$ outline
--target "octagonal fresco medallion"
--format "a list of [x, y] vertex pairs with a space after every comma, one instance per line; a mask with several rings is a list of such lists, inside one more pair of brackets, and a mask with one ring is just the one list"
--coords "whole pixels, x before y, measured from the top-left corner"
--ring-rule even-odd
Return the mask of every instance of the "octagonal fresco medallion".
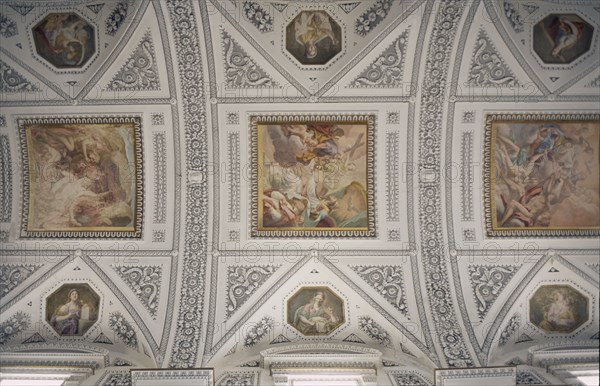
[[291, 54], [302, 64], [307, 65], [324, 65], [341, 51], [341, 28], [333, 18], [323, 11], [302, 11], [289, 23], [286, 29], [286, 49]]
[[539, 328], [547, 332], [554, 333], [570, 333], [574, 331], [589, 319], [588, 303], [588, 298], [572, 287], [568, 285], [546, 285], [540, 287], [535, 293], [529, 301], [529, 314], [530, 322]]
[[47, 61], [55, 67], [60, 69], [71, 68], [80, 68], [86, 64], [95, 52], [95, 48], [94, 29], [92, 25], [78, 15], [72, 12], [70, 13], [50, 13], [33, 28], [33, 34], [35, 46], [37, 54]]
[[48, 297], [46, 303], [45, 319], [60, 336], [82, 336], [97, 322], [100, 303], [100, 296], [87, 284], [78, 283], [76, 284], [67, 284], [63, 285]]
[[534, 50], [543, 62], [549, 64], [565, 64], [570, 63], [585, 53], [590, 49], [594, 28], [588, 23], [578, 16], [574, 14], [550, 14], [539, 22], [534, 26], [533, 43]]
[[304, 335], [328, 335], [331, 333], [345, 322], [344, 309], [344, 303], [342, 299], [327, 287], [303, 287], [287, 301], [287, 320], [290, 325]]

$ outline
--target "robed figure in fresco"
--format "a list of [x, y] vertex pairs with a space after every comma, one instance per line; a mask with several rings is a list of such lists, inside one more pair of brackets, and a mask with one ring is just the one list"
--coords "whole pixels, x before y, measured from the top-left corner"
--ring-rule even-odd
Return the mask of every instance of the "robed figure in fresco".
[[294, 326], [304, 334], [309, 335], [327, 334], [335, 328], [339, 321], [338, 317], [330, 306], [325, 306], [325, 293], [321, 291], [317, 291], [309, 303], [298, 308], [294, 315]]

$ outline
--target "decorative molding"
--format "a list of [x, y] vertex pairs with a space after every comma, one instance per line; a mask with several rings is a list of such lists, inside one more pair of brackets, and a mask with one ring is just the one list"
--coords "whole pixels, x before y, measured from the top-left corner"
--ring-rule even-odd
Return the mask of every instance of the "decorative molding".
[[133, 366], [133, 364], [131, 362], [121, 358], [115, 358], [115, 359], [112, 365], [115, 366]]
[[226, 87], [230, 88], [271, 87], [279, 86], [254, 60], [249, 57], [244, 50], [228, 33], [222, 30], [222, 41], [224, 57], [224, 71]]
[[386, 117], [386, 123], [389, 124], [400, 124], [400, 121], [401, 113], [397, 111], [388, 111]]
[[360, 2], [355, 2], [351, 3], [342, 3], [337, 5], [347, 14], [351, 13], [355, 8], [361, 4]]
[[101, 332], [94, 340], [93, 343], [110, 344], [112, 345], [113, 343], [106, 335]]
[[230, 222], [240, 222], [240, 141], [240, 132], [229, 132], [227, 138], [227, 143], [228, 149], [227, 151], [228, 163], [227, 167], [228, 171], [228, 179], [229, 187], [228, 196], [229, 200], [228, 211], [228, 218]]
[[152, 234], [152, 242], [161, 243], [161, 242], [165, 242], [166, 238], [166, 231], [163, 229], [153, 229]]
[[255, 386], [255, 378], [258, 374], [255, 372], [227, 372], [220, 378], [216, 384], [216, 386]]
[[287, 343], [291, 342], [287, 337], [282, 334], [280, 334], [269, 343], [270, 344], [276, 344]]
[[530, 384], [537, 385], [544, 385], [547, 383], [546, 382], [537, 376], [537, 375], [530, 371], [517, 371], [517, 380], [516, 384], [519, 385], [526, 385], [524, 384], [532, 385]]
[[[4, 135], [0, 135], [0, 186], [4, 187], [0, 193], [0, 223], [7, 223], [11, 221], [12, 211], [12, 192], [13, 188], [12, 181], [13, 167], [10, 150], [10, 142], [8, 136]], [[0, 299], [3, 293], [0, 290]]]
[[[177, 278], [183, 284], [178, 299], [179, 309], [172, 338], [171, 351], [168, 367], [195, 367], [201, 348], [202, 323], [189, 324], [189, 320], [202, 320], [204, 311], [205, 281], [207, 258], [208, 222], [208, 184], [204, 182], [186, 184], [185, 199], [187, 210], [182, 219], [183, 244], [179, 247], [183, 252], [178, 259], [181, 265], [181, 275]], [[192, 0], [167, 0], [167, 5], [176, 55], [177, 69], [180, 74], [186, 74], [186, 83], [180, 86], [181, 97], [180, 106], [184, 119], [182, 123], [182, 138], [188, 139], [183, 157], [186, 161], [184, 170], [202, 175], [208, 175], [208, 145], [205, 103], [205, 81], [203, 77], [203, 63], [199, 49], [190, 50], [189, 47], [203, 47], [204, 43], [199, 37], [198, 26], [202, 24], [196, 20]], [[196, 149], [192, 144], [198, 144]]]
[[587, 88], [596, 88], [600, 87], [600, 75], [594, 79], [592, 80], [583, 87]]
[[473, 221], [474, 217], [473, 210], [473, 183], [474, 179], [473, 174], [473, 163], [472, 159], [473, 155], [473, 132], [465, 132], [462, 134], [461, 147], [461, 159], [462, 163], [461, 168], [461, 217], [463, 221]]
[[480, 29], [472, 59], [468, 79], [468, 85], [478, 87], [492, 86], [499, 87], [517, 87], [519, 83], [513, 73], [499, 54], [488, 36], [483, 29]]
[[509, 342], [511, 337], [517, 332], [521, 324], [521, 318], [520, 314], [514, 314], [510, 319], [508, 323], [500, 335], [498, 342], [498, 346], [502, 346]]
[[3, 242], [8, 242], [9, 236], [9, 232], [4, 230], [0, 230], [0, 241]]
[[597, 274], [600, 274], [600, 263], [585, 263], [587, 266]]
[[168, 197], [167, 196], [167, 163], [166, 154], [167, 150], [166, 141], [166, 136], [165, 132], [154, 132], [153, 137], [154, 174], [154, 223], [159, 224], [164, 224], [166, 221], [166, 210]]
[[103, 378], [96, 383], [96, 386], [131, 386], [132, 384], [131, 375], [129, 371], [120, 372], [114, 371], [107, 371]]
[[164, 115], [161, 111], [160, 113], [151, 113], [151, 121], [152, 126], [162, 126], [165, 124], [165, 120]]
[[109, 326], [116, 334], [123, 343], [130, 347], [137, 349], [138, 347], [138, 342], [136, 333], [133, 327], [130, 323], [125, 320], [121, 313], [117, 311], [109, 314], [109, 321], [108, 319]]
[[4, 345], [10, 340], [14, 338], [30, 326], [31, 320], [30, 315], [25, 313], [19, 310], [17, 313], [10, 317], [0, 324], [0, 345]]
[[2, 299], [11, 291], [21, 284], [40, 268], [42, 267], [42, 264], [0, 264], [0, 299]]
[[600, 339], [600, 331], [597, 332], [589, 338], [592, 339], [596, 339], [596, 340]]
[[360, 17], [356, 19], [355, 24], [355, 31], [359, 36], [365, 37], [369, 33], [381, 22], [386, 18], [394, 1], [395, 0], [376, 0], [374, 4], [363, 13]]
[[226, 308], [226, 318], [229, 319], [237, 309], [243, 305], [256, 291], [264, 283], [282, 266], [280, 265], [259, 265], [255, 266], [237, 265], [231, 265], [227, 267], [227, 284], [226, 289], [227, 293]]
[[244, 1], [243, 6], [243, 13], [247, 20], [251, 22], [260, 32], [269, 32], [273, 31], [273, 18], [268, 11], [264, 9], [261, 5], [255, 2], [251, 1]]
[[28, 80], [25, 77], [2, 60], [0, 60], [0, 93], [6, 93], [29, 92], [39, 91], [38, 86], [32, 83]]
[[34, 5], [28, 4], [19, 4], [15, 3], [13, 4], [9, 4], [7, 5], [22, 16], [25, 17], [30, 12], [34, 9]]
[[403, 274], [400, 266], [394, 266], [372, 265], [368, 266], [362, 265], [350, 266], [350, 268], [360, 276], [369, 286], [373, 288], [398, 310], [405, 316], [408, 316], [408, 310], [406, 300]]
[[404, 31], [388, 48], [384, 51], [364, 70], [352, 81], [349, 87], [354, 88], [375, 88], [379, 87], [390, 88], [402, 87], [402, 82], [406, 51], [406, 44], [408, 40], [408, 31]]
[[390, 334], [381, 326], [377, 323], [369, 316], [364, 315], [359, 317], [359, 328], [367, 335], [373, 340], [379, 344], [387, 348], [392, 348], [392, 342]]
[[515, 32], [519, 33], [524, 31], [524, 24], [523, 19], [513, 4], [509, 2], [505, 1], [504, 4], [504, 12], [507, 19], [511, 26]]
[[520, 6], [524, 8], [530, 15], [537, 11], [539, 8], [539, 7], [530, 3], [531, 4], [520, 4]]
[[260, 361], [256, 360], [252, 360], [252, 361], [247, 362], [239, 366], [240, 367], [250, 367], [254, 368], [256, 367], [260, 367]]
[[420, 374], [414, 371], [402, 370], [404, 371], [387, 371], [390, 378], [395, 385], [401, 385], [424, 386], [430, 386], [433, 384], [430, 382]]
[[476, 111], [470, 110], [466, 111], [463, 111], [462, 116], [462, 123], [468, 123], [466, 124], [475, 123], [476, 113]]
[[466, 228], [468, 229], [463, 229], [463, 241], [468, 242], [473, 242], [477, 240], [476, 235], [476, 230], [473, 228]]
[[527, 342], [535, 340], [528, 335], [524, 333], [522, 333], [516, 341], [515, 343], [522, 343]]
[[357, 343], [362, 344], [366, 344], [362, 339], [355, 334], [353, 333], [352, 333], [342, 340], [344, 341], [342, 342]]
[[87, 5], [86, 7], [96, 14], [100, 13], [105, 4], [106, 3], [98, 3], [100, 4], [95, 4]]
[[226, 121], [227, 125], [239, 125], [240, 121], [239, 112], [235, 111], [228, 111], [226, 114]]
[[0, 114], [0, 127], [6, 127], [7, 123], [6, 118], [6, 116], [2, 114]]
[[480, 320], [484, 319], [487, 313], [494, 302], [520, 267], [515, 265], [468, 265], [469, 277], [477, 305], [477, 309]]
[[250, 347], [256, 344], [264, 337], [268, 335], [273, 328], [275, 324], [274, 319], [270, 316], [265, 316], [249, 329], [244, 341], [244, 347]]
[[140, 265], [142, 266], [119, 264], [112, 264], [111, 266], [119, 275], [153, 317], [156, 317], [158, 311], [160, 290], [160, 286], [162, 278], [162, 270], [161, 265]]
[[117, 4], [113, 10], [107, 18], [105, 22], [106, 29], [106, 33], [111, 36], [114, 36], [123, 24], [128, 14], [129, 1], [122, 1]]
[[278, 3], [271, 3], [271, 5], [281, 13], [282, 12], [287, 8], [288, 4]]
[[399, 147], [399, 132], [387, 132], [386, 135], [386, 198], [387, 201], [386, 218], [388, 222], [399, 221], [400, 215], [400, 206], [399, 183], [400, 174]]
[[238, 342], [236, 342], [228, 351], [224, 356], [225, 357], [232, 355], [235, 353], [237, 348]]
[[129, 58], [108, 84], [105, 90], [112, 91], [155, 91], [160, 89], [160, 84], [158, 76], [158, 71], [154, 46], [150, 31], [148, 31]]
[[240, 241], [240, 231], [238, 230], [229, 230], [229, 232], [228, 237], [229, 241], [238, 242]]
[[388, 241], [401, 241], [401, 233], [400, 229], [396, 228], [394, 229], [388, 229], [387, 235], [388, 239]]
[[[417, 195], [420, 219], [420, 240], [421, 244], [420, 259], [425, 280], [423, 287], [428, 298], [430, 319], [432, 323], [428, 328], [436, 332], [434, 338], [441, 347], [440, 367], [463, 367], [476, 366], [465, 341], [458, 316], [455, 309], [450, 280], [450, 265], [445, 257], [447, 252], [444, 235], [441, 225], [444, 221], [441, 202], [443, 201], [440, 184], [441, 168], [443, 164], [441, 145], [443, 127], [447, 127], [443, 122], [445, 104], [440, 102], [440, 90], [445, 90], [450, 84], [451, 79], [448, 73], [449, 62], [453, 59], [452, 50], [461, 18], [465, 8], [470, 9], [464, 2], [450, 1], [437, 4], [430, 42], [424, 62], [424, 76], [421, 88], [420, 121], [414, 125], [419, 128], [418, 170], [420, 177]], [[434, 178], [424, 178], [430, 175]]]
[[21, 343], [23, 344], [41, 343], [45, 343], [47, 341], [37, 332], [33, 334], [28, 338]]
[[3, 14], [0, 13], [0, 36], [2, 36], [7, 39], [14, 36], [18, 35], [18, 33], [17, 24], [11, 19]]

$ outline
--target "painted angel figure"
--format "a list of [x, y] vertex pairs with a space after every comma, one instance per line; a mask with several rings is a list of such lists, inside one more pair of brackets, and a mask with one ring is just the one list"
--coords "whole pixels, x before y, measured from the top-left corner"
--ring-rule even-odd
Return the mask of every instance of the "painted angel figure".
[[328, 15], [322, 11], [316, 11], [312, 12], [303, 12], [300, 18], [295, 21], [295, 39], [297, 42], [305, 47], [305, 56], [310, 59], [314, 58], [318, 55], [317, 43], [327, 38], [331, 39], [334, 45], [338, 45], [339, 42], [334, 33]]
[[562, 57], [561, 55], [562, 51], [575, 45], [580, 38], [584, 27], [583, 23], [570, 20], [565, 17], [557, 17], [549, 27], [548, 32], [553, 42], [553, 48], [551, 52], [553, 57]]

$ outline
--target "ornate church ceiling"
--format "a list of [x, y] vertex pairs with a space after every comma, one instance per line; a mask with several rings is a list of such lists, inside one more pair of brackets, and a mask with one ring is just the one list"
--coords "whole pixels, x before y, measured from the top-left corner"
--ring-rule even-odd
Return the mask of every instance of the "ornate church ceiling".
[[515, 366], [519, 383], [555, 384], [567, 371], [552, 365], [598, 362], [600, 167], [600, 8], [594, 0], [476, 1], [273, 1], [193, 0], [3, 1], [0, 7], [0, 243], [0, 364], [18, 369], [42, 365], [93, 368], [80, 376], [84, 384], [129, 384], [131, 368], [214, 368], [216, 384], [285, 384], [293, 369], [314, 366], [376, 369], [362, 378], [376, 384], [433, 384], [434, 369]]

